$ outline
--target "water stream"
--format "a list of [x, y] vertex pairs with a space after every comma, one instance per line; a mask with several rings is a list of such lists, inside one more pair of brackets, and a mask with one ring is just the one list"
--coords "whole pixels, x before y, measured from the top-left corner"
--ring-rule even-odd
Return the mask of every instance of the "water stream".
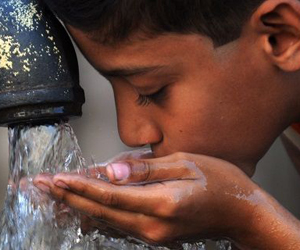
[[[132, 243], [133, 238], [119, 239], [105, 236], [105, 232], [99, 232], [98, 230], [87, 235], [83, 235], [80, 228], [80, 215], [75, 211], [62, 204], [57, 203], [44, 193], [43, 193], [32, 184], [33, 177], [40, 173], [47, 173], [54, 174], [60, 172], [78, 171], [87, 170], [86, 165], [75, 135], [70, 125], [62, 123], [60, 124], [37, 126], [18, 126], [9, 129], [9, 166], [10, 168], [5, 205], [0, 218], [0, 250], [64, 250], [73, 249], [94, 250], [98, 249], [137, 250], [157, 249], [162, 250], [166, 250], [169, 248], [159, 247], [153, 247], [142, 244]], [[188, 250], [205, 250], [205, 243], [198, 243], [196, 244], [183, 244], [181, 249]], [[225, 243], [219, 242], [217, 248], [221, 250], [229, 250], [232, 248]]]

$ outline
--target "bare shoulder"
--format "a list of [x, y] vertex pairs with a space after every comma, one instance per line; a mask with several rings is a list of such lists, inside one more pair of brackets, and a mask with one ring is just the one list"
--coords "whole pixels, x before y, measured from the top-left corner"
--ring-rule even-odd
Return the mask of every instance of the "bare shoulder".
[[300, 130], [300, 126], [294, 126], [296, 127], [291, 127], [286, 130], [282, 135], [281, 138], [284, 145], [299, 174], [300, 174]]

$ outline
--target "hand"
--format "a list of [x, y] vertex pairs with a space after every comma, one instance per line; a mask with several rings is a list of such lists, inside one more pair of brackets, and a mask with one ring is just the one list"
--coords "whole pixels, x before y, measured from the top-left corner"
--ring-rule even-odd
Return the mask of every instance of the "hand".
[[[255, 233], [256, 223], [263, 218], [260, 211], [265, 211], [268, 215], [273, 213], [275, 202], [271, 199], [237, 167], [225, 161], [205, 156], [177, 153], [166, 157], [154, 159], [130, 160], [109, 164], [105, 170], [112, 183], [108, 183], [94, 178], [88, 178], [83, 175], [62, 173], [50, 178], [46, 176], [39, 176], [33, 182], [38, 186], [42, 184], [48, 186], [52, 196], [87, 215], [99, 220], [103, 221], [127, 234], [140, 239], [148, 243], [161, 245], [176, 241], [192, 241], [204, 238], [215, 238], [224, 237], [232, 239], [240, 245], [249, 245], [256, 249]], [[265, 244], [264, 237], [261, 241]]]
[[104, 180], [109, 180], [106, 173], [106, 167], [110, 164], [114, 162], [119, 162], [123, 160], [130, 159], [147, 159], [152, 158], [153, 155], [151, 150], [147, 148], [143, 148], [145, 149], [141, 149], [123, 152], [106, 161], [106, 162], [99, 163], [95, 163], [90, 167], [86, 169], [80, 171], [79, 170], [80, 174], [85, 175], [89, 177], [92, 177]]

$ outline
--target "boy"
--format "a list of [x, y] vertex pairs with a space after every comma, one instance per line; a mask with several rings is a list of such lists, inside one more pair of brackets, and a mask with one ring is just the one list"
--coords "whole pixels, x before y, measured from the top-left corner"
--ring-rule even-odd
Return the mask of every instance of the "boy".
[[106, 172], [112, 183], [73, 174], [59, 174], [50, 179], [44, 176], [35, 178], [35, 184], [58, 199], [86, 214], [126, 233], [153, 244], [167, 244], [171, 242], [197, 240], [204, 238], [229, 238], [241, 249], [300, 249], [300, 222], [250, 179], [254, 172], [256, 164], [277, 137], [291, 124], [300, 121], [300, 2], [296, 0], [182, 0], [178, 1], [162, 0], [92, 0], [84, 1], [68, 0], [62, 1], [44, 0], [65, 24], [77, 44], [91, 64], [111, 82], [115, 95], [120, 136], [124, 143], [134, 148], [150, 144], [154, 158], [137, 160], [127, 159], [107, 165]]

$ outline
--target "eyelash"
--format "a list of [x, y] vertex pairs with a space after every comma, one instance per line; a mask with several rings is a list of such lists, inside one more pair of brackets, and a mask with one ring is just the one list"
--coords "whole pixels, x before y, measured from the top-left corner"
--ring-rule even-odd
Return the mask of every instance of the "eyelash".
[[165, 98], [166, 94], [166, 90], [165, 92], [166, 87], [164, 87], [162, 88], [156, 92], [152, 94], [148, 95], [142, 95], [140, 93], [137, 99], [136, 102], [139, 106], [148, 106], [151, 102], [158, 103], [162, 102]]

